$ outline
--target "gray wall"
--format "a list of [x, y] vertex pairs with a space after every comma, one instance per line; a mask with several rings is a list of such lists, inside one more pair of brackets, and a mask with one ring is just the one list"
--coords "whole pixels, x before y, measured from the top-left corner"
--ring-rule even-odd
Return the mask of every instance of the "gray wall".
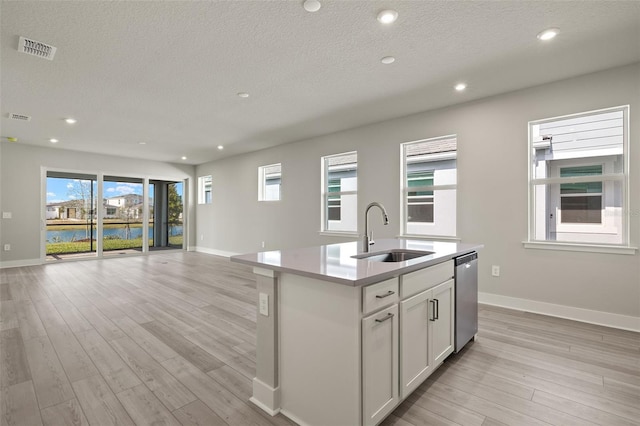
[[[78, 152], [52, 148], [43, 148], [2, 141], [0, 145], [0, 210], [12, 212], [13, 219], [0, 219], [0, 248], [7, 243], [11, 243], [11, 251], [1, 252], [1, 263], [5, 265], [24, 263], [31, 263], [40, 257], [41, 238], [40, 227], [42, 198], [41, 193], [41, 167], [66, 171], [93, 172], [97, 173], [102, 172], [112, 175], [143, 177], [172, 180], [192, 179], [194, 172], [194, 166], [182, 165]], [[188, 217], [193, 223], [195, 219], [195, 208], [187, 206]], [[195, 231], [192, 225], [187, 232], [187, 238], [192, 242]], [[193, 200], [193, 196], [188, 196], [188, 200]]]
[[[631, 188], [630, 209], [626, 212], [631, 226], [631, 243], [636, 246], [640, 243], [640, 148], [637, 136], [640, 132], [640, 63], [493, 97], [444, 109], [422, 113], [201, 165], [196, 168], [196, 176], [213, 175], [213, 204], [196, 206], [197, 247], [202, 250], [239, 253], [261, 251], [261, 242], [265, 241], [267, 250], [340, 242], [345, 239], [320, 235], [320, 156], [358, 150], [359, 212], [371, 201], [381, 201], [388, 210], [391, 224], [383, 228], [376, 212], [371, 212], [375, 237], [394, 237], [399, 234], [400, 170], [400, 143], [450, 134], [458, 134], [458, 234], [464, 242], [476, 242], [486, 244], [481, 254], [480, 292], [630, 316], [640, 316], [640, 256], [523, 249], [522, 242], [528, 237], [527, 166], [528, 121], [627, 104], [631, 104], [630, 175]], [[257, 202], [257, 166], [282, 162], [282, 202]], [[490, 277], [491, 264], [501, 266], [501, 277]], [[362, 234], [363, 223], [360, 215], [359, 228]]]

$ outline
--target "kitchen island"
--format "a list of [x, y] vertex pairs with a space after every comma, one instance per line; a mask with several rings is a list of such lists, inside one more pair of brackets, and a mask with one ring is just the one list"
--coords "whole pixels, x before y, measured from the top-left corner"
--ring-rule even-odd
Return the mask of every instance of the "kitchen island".
[[258, 301], [256, 374], [251, 401], [272, 415], [280, 412], [301, 425], [375, 425], [381, 421], [453, 352], [455, 295], [453, 258], [472, 252], [483, 246], [477, 244], [401, 239], [377, 240], [367, 253], [362, 253], [357, 242], [233, 256], [232, 261], [252, 265], [257, 278]]

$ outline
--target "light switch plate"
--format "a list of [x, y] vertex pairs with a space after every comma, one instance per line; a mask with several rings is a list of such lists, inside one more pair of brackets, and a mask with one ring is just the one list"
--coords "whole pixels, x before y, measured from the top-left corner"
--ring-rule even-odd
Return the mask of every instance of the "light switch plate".
[[264, 316], [268, 316], [269, 314], [269, 298], [268, 294], [264, 293], [260, 293], [259, 296], [259, 313]]
[[11, 219], [12, 217], [12, 213], [10, 212], [2, 212], [2, 218], [5, 219]]

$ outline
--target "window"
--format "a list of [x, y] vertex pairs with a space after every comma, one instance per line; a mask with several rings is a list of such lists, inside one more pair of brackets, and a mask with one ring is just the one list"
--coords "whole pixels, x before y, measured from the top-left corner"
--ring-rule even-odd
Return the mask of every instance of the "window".
[[258, 170], [259, 181], [258, 201], [277, 201], [281, 199], [281, 179], [282, 181], [281, 163], [264, 166], [260, 166]]
[[530, 137], [530, 183], [529, 188], [531, 204], [529, 241], [545, 242], [608, 245], [627, 245], [627, 224], [623, 212], [626, 205], [626, 188], [628, 184], [628, 171], [626, 167], [628, 106], [608, 109], [537, 121], [529, 123]]
[[322, 198], [323, 196], [322, 225], [322, 231], [357, 232], [357, 152], [352, 152], [322, 157], [323, 183]]
[[212, 204], [212, 178], [211, 174], [206, 176], [202, 176], [198, 178], [198, 204]]
[[402, 235], [424, 235], [446, 237], [456, 237], [456, 197], [457, 171], [456, 167], [457, 147], [456, 135], [452, 135], [402, 144], [402, 172], [403, 176], [402, 229]]

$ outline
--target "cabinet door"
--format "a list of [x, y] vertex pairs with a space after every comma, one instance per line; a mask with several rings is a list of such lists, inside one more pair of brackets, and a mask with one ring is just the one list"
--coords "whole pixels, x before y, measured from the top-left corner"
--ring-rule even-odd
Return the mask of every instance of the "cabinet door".
[[[376, 424], [395, 408], [399, 400], [398, 387], [398, 304], [392, 306], [377, 313], [362, 319], [362, 353], [363, 375], [362, 382], [363, 390], [363, 424], [367, 426]], [[337, 382], [335, 386], [341, 386]]]
[[400, 307], [400, 389], [401, 399], [405, 398], [419, 386], [431, 373], [433, 369], [430, 359], [429, 336], [430, 323], [429, 308], [431, 291], [427, 290], [401, 302]]
[[454, 305], [455, 301], [454, 292], [454, 280], [449, 280], [433, 288], [431, 297], [434, 303], [432, 305], [435, 310], [432, 315], [436, 321], [431, 321], [432, 347], [432, 359], [435, 366], [441, 363], [454, 349]]

